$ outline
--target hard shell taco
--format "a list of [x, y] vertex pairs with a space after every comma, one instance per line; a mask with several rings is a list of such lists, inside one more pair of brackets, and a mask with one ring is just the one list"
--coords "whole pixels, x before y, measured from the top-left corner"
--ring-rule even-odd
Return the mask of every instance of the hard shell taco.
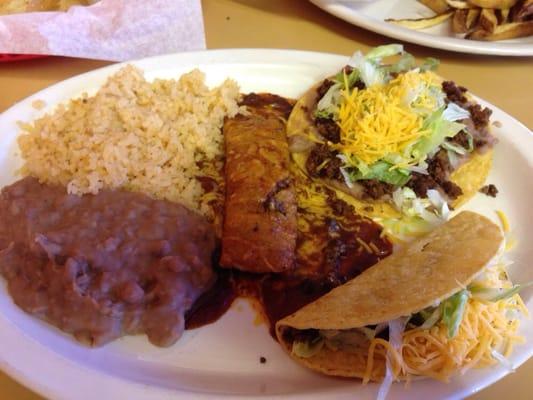
[[383, 380], [385, 388], [395, 379], [408, 379], [414, 376], [425, 376], [445, 381], [458, 372], [506, 361], [514, 343], [522, 339], [517, 335], [519, 311], [528, 313], [517, 293], [523, 285], [512, 285], [505, 272], [506, 261], [501, 257], [504, 241], [499, 228], [484, 216], [468, 211], [463, 211], [427, 235], [414, 241], [346, 283], [280, 321], [276, 325], [276, 334], [284, 350], [301, 365], [328, 375], [362, 378], [363, 382]]

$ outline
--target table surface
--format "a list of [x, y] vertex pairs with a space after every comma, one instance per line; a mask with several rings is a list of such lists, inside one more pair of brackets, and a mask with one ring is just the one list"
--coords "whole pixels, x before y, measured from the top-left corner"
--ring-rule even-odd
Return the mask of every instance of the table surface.
[[[305, 0], [203, 0], [204, 20], [208, 48], [282, 48], [321, 51], [348, 55], [357, 49], [365, 50], [380, 44], [392, 42], [388, 38], [353, 26], [329, 15]], [[436, 50], [408, 44], [406, 49], [418, 57], [432, 56], [441, 59], [439, 71], [443, 76], [461, 83], [476, 94], [511, 114], [531, 129], [533, 125], [532, 101], [533, 81], [533, 59], [467, 55]], [[51, 57], [34, 60], [0, 64], [0, 112], [34, 92], [72, 76], [110, 64], [109, 62]], [[501, 399], [511, 395], [513, 400], [531, 398], [530, 393], [533, 389], [533, 361], [532, 359], [514, 373], [488, 388], [474, 395], [471, 399]], [[0, 399], [35, 400], [43, 398], [28, 390], [0, 372]]]

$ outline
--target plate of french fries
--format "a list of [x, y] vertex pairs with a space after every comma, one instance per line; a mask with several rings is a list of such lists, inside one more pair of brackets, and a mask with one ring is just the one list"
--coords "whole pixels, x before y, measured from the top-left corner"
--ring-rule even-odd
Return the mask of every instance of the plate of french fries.
[[92, 4], [99, 0], [0, 0], [0, 15], [13, 14], [32, 12], [59, 11], [67, 11], [72, 6], [79, 5], [86, 6]]
[[328, 12], [356, 25], [390, 37], [418, 44], [441, 49], [470, 53], [515, 56], [533, 56], [533, 0], [310, 0], [311, 2]]

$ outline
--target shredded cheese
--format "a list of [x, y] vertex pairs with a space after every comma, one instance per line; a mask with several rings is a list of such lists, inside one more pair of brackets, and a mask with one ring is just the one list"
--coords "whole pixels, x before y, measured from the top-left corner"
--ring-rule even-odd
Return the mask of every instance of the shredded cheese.
[[[385, 340], [376, 338], [371, 341], [367, 357], [367, 365], [363, 382], [383, 376], [383, 363], [376, 363], [375, 359], [384, 358], [387, 353], [393, 353], [393, 375], [395, 379], [408, 379], [412, 376], [426, 376], [445, 382], [458, 371], [463, 373], [472, 368], [481, 368], [495, 364], [499, 360], [494, 356], [493, 349], [507, 358], [511, 353], [514, 345], [525, 341], [517, 332], [520, 321], [510, 315], [521, 313], [528, 316], [527, 310], [519, 295], [493, 302], [470, 298], [466, 305], [463, 318], [455, 337], [448, 338], [448, 327], [442, 321], [429, 329], [414, 328], [404, 332], [402, 348], [398, 352]], [[486, 270], [481, 280], [477, 281], [485, 287], [512, 287], [502, 263]]]
[[341, 131], [341, 142], [336, 145], [332, 145], [344, 154], [359, 159], [369, 166], [389, 154], [401, 153], [408, 145], [431, 132], [423, 129], [423, 121], [426, 114], [437, 107], [435, 98], [428, 94], [428, 87], [440, 87], [440, 78], [432, 72], [421, 72], [412, 71], [400, 75], [386, 84], [377, 84], [362, 90], [355, 88], [350, 92], [345, 90], [342, 92], [343, 100], [339, 108], [338, 121]]
[[496, 210], [496, 214], [497, 214], [499, 218], [504, 232], [507, 233], [510, 231], [510, 225], [507, 217], [505, 213], [501, 210]]

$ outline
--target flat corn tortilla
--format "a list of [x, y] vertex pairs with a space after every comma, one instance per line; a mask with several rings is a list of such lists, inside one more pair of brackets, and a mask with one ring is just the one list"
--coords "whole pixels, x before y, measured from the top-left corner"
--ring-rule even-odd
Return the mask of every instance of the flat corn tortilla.
[[[415, 313], [427, 307], [434, 305], [456, 293], [469, 284], [478, 273], [498, 255], [503, 243], [503, 237], [499, 227], [482, 215], [468, 211], [464, 211], [430, 233], [418, 239], [367, 270], [357, 277], [304, 307], [276, 324], [276, 335], [284, 350], [290, 354], [292, 358], [307, 367], [331, 375], [353, 377], [363, 377], [367, 359], [364, 355], [340, 351], [334, 351], [325, 347], [317, 354], [308, 358], [302, 358], [292, 354], [292, 344], [288, 342], [284, 336], [284, 331], [290, 328], [301, 330], [311, 329], [338, 330], [357, 328], [382, 323]], [[384, 368], [384, 359], [376, 359], [376, 363]]]
[[[287, 122], [287, 134], [291, 147], [300, 147], [300, 151], [291, 153], [293, 161], [307, 174], [305, 165], [312, 148], [302, 144], [307, 137], [319, 134], [318, 133], [308, 110], [315, 110], [317, 101], [317, 88], [320, 84], [313, 87], [298, 100]], [[482, 154], [477, 152], [472, 154], [470, 159], [451, 174], [450, 180], [462, 188], [463, 194], [450, 202], [451, 207], [456, 208], [464, 204], [474, 196], [484, 184], [492, 167], [493, 150], [489, 149]], [[401, 214], [390, 202], [370, 199], [360, 199], [357, 192], [353, 192], [343, 183], [329, 179], [318, 179], [324, 184], [337, 191], [339, 197], [353, 206], [359, 214], [371, 218], [400, 218]], [[300, 146], [294, 146], [295, 142], [300, 142]]]

